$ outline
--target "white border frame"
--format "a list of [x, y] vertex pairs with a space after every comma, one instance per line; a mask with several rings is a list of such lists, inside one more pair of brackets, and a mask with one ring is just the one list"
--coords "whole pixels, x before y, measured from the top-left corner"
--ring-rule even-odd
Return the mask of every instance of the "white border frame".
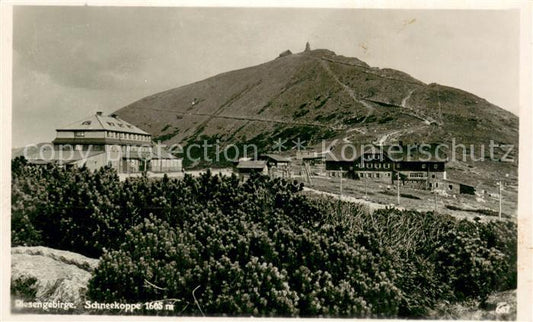
[[[12, 22], [14, 5], [32, 5], [101, 6], [218, 7], [273, 7], [288, 8], [293, 7], [320, 8], [403, 9], [468, 9], [477, 10], [520, 9], [520, 92], [519, 109], [520, 121], [518, 223], [518, 289], [517, 293], [518, 305], [518, 321], [533, 321], [533, 306], [530, 301], [533, 297], [533, 179], [531, 167], [533, 163], [533, 154], [531, 150], [533, 137], [532, 82], [533, 67], [531, 54], [533, 26], [532, 21], [533, 5], [532, 1], [500, 0], [496, 1], [468, 0], [440, 0], [426, 1], [404, 0], [388, 1], [378, 0], [374, 1], [368, 0], [351, 1], [347, 0], [295, 0], [291, 1], [279, 0], [261, 1], [227, 0], [222, 1], [208, 0], [178, 0], [174, 1], [164, 0], [156, 1], [128, 0], [122, 1], [114, 0], [74, 1], [0, 0], [0, 123], [3, 127], [0, 142], [0, 177], [1, 251], [2, 256], [0, 294], [1, 319], [8, 321], [69, 321], [106, 320], [113, 321], [136, 320], [146, 321], [171, 319], [162, 317], [140, 317], [67, 315], [63, 316], [45, 315], [11, 315], [10, 310], [10, 294], [9, 289], [11, 261], [10, 256], [10, 210], [11, 176], [10, 172], [12, 120], [11, 108], [12, 104]], [[179, 318], [179, 320], [235, 320], [235, 318]], [[279, 321], [281, 319], [263, 319]]]

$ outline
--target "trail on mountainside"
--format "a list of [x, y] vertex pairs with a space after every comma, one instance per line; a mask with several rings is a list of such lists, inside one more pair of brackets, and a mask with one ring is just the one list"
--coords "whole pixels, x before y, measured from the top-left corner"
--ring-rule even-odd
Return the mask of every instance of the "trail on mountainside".
[[336, 74], [331, 70], [328, 64], [325, 60], [320, 60], [321, 65], [328, 74], [334, 79], [336, 83], [340, 85], [349, 96], [356, 102], [368, 109], [368, 112], [364, 119], [363, 119], [362, 123], [364, 123], [368, 117], [374, 114], [375, 109], [372, 105], [365, 101], [358, 98], [357, 97], [354, 90], [342, 82], [340, 80]]

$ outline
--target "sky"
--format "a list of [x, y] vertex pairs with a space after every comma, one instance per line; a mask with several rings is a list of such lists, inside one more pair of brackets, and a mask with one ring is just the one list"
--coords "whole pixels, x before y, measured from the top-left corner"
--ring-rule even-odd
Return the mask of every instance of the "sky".
[[347, 57], [357, 57], [372, 66], [399, 69], [426, 83], [437, 83], [466, 90], [518, 115], [519, 97], [519, 12], [515, 10], [423, 10], [244, 8], [217, 8], [83, 7], [19, 6], [13, 9], [13, 66], [12, 147], [21, 147], [27, 144], [52, 141], [55, 136], [55, 129], [100, 111], [110, 113], [145, 96], [201, 80], [220, 73], [264, 63], [273, 59], [286, 49], [296, 52], [303, 51], [308, 40], [312, 49], [325, 48]]

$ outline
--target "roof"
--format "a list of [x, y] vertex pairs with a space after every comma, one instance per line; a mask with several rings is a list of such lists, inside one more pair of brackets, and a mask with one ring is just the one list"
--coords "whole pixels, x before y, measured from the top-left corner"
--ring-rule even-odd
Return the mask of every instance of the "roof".
[[237, 166], [238, 169], [262, 169], [266, 167], [267, 165], [266, 161], [252, 160], [248, 161], [240, 161]]
[[362, 154], [366, 156], [375, 155], [382, 155], [384, 160], [390, 160], [396, 162], [418, 162], [446, 162], [446, 156], [443, 152], [439, 150], [439, 156], [435, 155], [434, 147], [427, 148], [417, 147], [413, 146], [410, 151], [407, 146], [394, 145], [384, 146], [361, 145], [361, 146], [350, 144], [340, 144], [333, 147], [327, 154], [326, 161], [334, 161], [345, 162], [358, 160], [361, 155], [361, 149], [364, 148], [364, 153]]
[[388, 157], [394, 161], [401, 161], [414, 162], [418, 161], [425, 162], [446, 162], [447, 158], [446, 154], [441, 150], [429, 145], [423, 146], [417, 146], [413, 145], [411, 146], [389, 145], [391, 146], [383, 146], [383, 149]]
[[146, 132], [135, 126], [121, 119], [117, 116], [105, 116], [98, 112], [94, 115], [90, 116], [72, 123], [64, 127], [59, 128], [55, 131], [71, 131], [78, 130], [99, 131], [97, 130], [114, 131], [128, 133], [147, 135], [151, 135]]
[[292, 160], [288, 157], [287, 157], [275, 154], [264, 154], [263, 156], [267, 158], [269, 158], [277, 162], [289, 162]]
[[329, 154], [329, 151], [319, 151], [321, 152], [315, 151], [300, 151], [302, 152], [297, 152], [296, 158], [299, 159], [323, 159], [328, 152]]
[[452, 184], [457, 184], [465, 186], [472, 187], [474, 188], [475, 186], [471, 184], [466, 184], [468, 183], [461, 182], [454, 180], [446, 179], [441, 180], [444, 182], [454, 183]]

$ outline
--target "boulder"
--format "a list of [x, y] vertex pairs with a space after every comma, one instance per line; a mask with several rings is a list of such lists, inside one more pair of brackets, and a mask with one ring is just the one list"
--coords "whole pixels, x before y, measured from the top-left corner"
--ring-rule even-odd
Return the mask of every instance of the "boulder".
[[36, 301], [53, 301], [70, 302], [79, 304], [83, 301], [91, 274], [98, 265], [98, 260], [90, 258], [71, 252], [42, 247], [13, 247], [11, 251], [11, 289], [13, 297], [22, 297], [27, 300]]

